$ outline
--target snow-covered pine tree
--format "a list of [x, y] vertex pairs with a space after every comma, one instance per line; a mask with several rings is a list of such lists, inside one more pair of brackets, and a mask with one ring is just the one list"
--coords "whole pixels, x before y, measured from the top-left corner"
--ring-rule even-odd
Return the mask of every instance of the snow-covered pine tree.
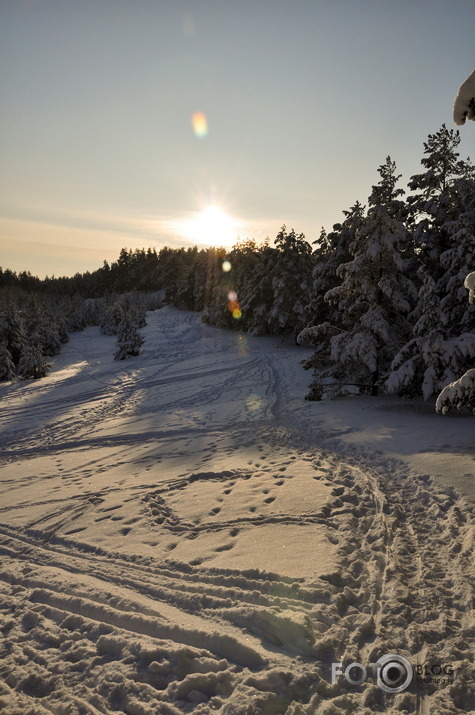
[[145, 339], [140, 334], [136, 326], [132, 321], [130, 316], [126, 315], [121, 323], [118, 327], [117, 340], [117, 350], [114, 356], [115, 360], [122, 360], [132, 356], [138, 356]]
[[55, 313], [47, 300], [43, 300], [37, 296], [30, 296], [24, 308], [25, 320], [25, 330], [29, 338], [30, 344], [33, 343], [38, 346], [44, 356], [52, 357], [60, 352], [62, 341], [57, 319]]
[[204, 308], [202, 318], [203, 322], [213, 325], [219, 325], [225, 328], [228, 315], [227, 307], [228, 299], [227, 295], [228, 291], [223, 287], [223, 282], [230, 279], [225, 279], [225, 272], [222, 268], [226, 258], [226, 253], [224, 249], [208, 249], [208, 257], [204, 289]]
[[375, 186], [369, 199], [369, 210], [349, 249], [353, 260], [340, 266], [337, 272], [343, 283], [327, 292], [326, 299], [336, 304], [342, 319], [341, 331], [330, 339], [330, 356], [332, 364], [328, 376], [341, 385], [356, 385], [361, 392], [377, 393], [394, 354], [406, 340], [411, 328], [407, 317], [417, 293], [409, 273], [412, 262], [410, 238], [403, 221], [405, 210], [404, 203], [398, 197], [405, 192], [395, 187], [398, 180], [395, 163], [388, 156], [386, 163], [378, 168], [381, 181]]
[[439, 395], [436, 402], [436, 411], [444, 415], [448, 414], [451, 408], [455, 408], [460, 411], [466, 408], [471, 409], [475, 416], [475, 367], [467, 371], [462, 377], [446, 386]]
[[251, 240], [239, 241], [227, 255], [226, 260], [230, 267], [230, 271], [225, 271], [222, 278], [220, 324], [224, 327], [236, 328], [243, 330], [249, 330], [251, 315], [248, 304], [245, 311], [240, 299], [249, 295], [252, 290], [255, 268], [259, 258], [259, 252], [255, 241]]
[[127, 314], [129, 322], [133, 323], [137, 329], [147, 326], [146, 315], [146, 303], [144, 297], [138, 293], [133, 293], [135, 294], [125, 296], [122, 302], [122, 306], [125, 313]]
[[349, 262], [352, 258], [349, 247], [355, 240], [357, 232], [361, 226], [364, 218], [365, 208], [357, 201], [349, 210], [343, 211], [346, 219], [341, 223], [334, 224], [333, 231], [328, 234], [322, 232], [318, 246], [313, 255], [314, 263], [311, 301], [307, 309], [310, 316], [309, 324], [297, 336], [298, 343], [307, 343], [317, 348], [313, 356], [304, 363], [304, 369], [319, 369], [329, 362], [330, 356], [330, 338], [340, 332], [343, 321], [337, 304], [328, 301], [325, 297], [330, 290], [341, 284], [341, 278], [337, 272], [341, 265]]
[[[475, 368], [470, 368], [458, 379], [445, 386], [439, 395], [436, 402], [436, 411], [445, 415], [454, 407], [460, 410], [467, 408], [471, 409], [475, 416]], [[472, 272], [465, 277], [464, 286], [469, 292], [469, 304], [475, 304], [475, 272]], [[471, 334], [473, 339], [471, 347], [470, 355], [471, 361], [475, 360], [475, 335]]]
[[53, 310], [54, 320], [58, 333], [61, 346], [65, 344], [69, 341], [68, 327], [67, 320], [65, 316], [63, 307], [63, 303], [64, 302], [60, 301]]
[[39, 344], [32, 342], [24, 347], [18, 366], [17, 374], [25, 379], [37, 379], [46, 376], [47, 373], [51, 365], [50, 365], [43, 354]]
[[15, 365], [13, 361], [12, 357], [4, 340], [0, 341], [0, 381], [8, 381], [13, 379], [15, 375], [16, 371]]
[[178, 259], [175, 268], [175, 278], [174, 285], [170, 293], [174, 305], [194, 311], [195, 272], [197, 253], [197, 248], [194, 247], [187, 250], [180, 248]]
[[117, 298], [112, 302], [108, 301], [104, 306], [100, 326], [101, 332], [105, 335], [118, 335], [119, 326], [124, 322], [125, 312], [121, 301]]
[[277, 250], [277, 260], [272, 273], [273, 301], [268, 317], [268, 329], [270, 333], [281, 333], [288, 332], [299, 333], [306, 325], [310, 317], [307, 311], [308, 300], [311, 290], [311, 278], [313, 265], [311, 245], [305, 240], [304, 234], [297, 235], [293, 228], [289, 233], [283, 225], [275, 240], [275, 246]]
[[446, 324], [449, 330], [449, 335], [454, 335], [461, 331], [466, 332], [475, 331], [475, 304], [468, 303], [463, 285], [466, 277], [475, 265], [475, 179], [456, 179], [451, 188], [454, 218], [449, 218], [443, 225], [443, 229], [450, 238], [450, 246], [440, 255], [440, 264], [444, 272], [438, 283], [438, 289], [441, 296], [441, 309], [446, 318]]
[[83, 330], [88, 325], [98, 325], [98, 306], [102, 301], [89, 299], [85, 300], [78, 296], [64, 298], [61, 302], [61, 308], [64, 319], [64, 332], [61, 328], [61, 334]]
[[[464, 257], [463, 272], [468, 264], [473, 266], [474, 238], [474, 192], [473, 181], [474, 175], [473, 170], [467, 182], [460, 180], [456, 182], [456, 188], [462, 187], [462, 192], [465, 197], [464, 210], [460, 212], [461, 231], [455, 234], [462, 245], [458, 251], [458, 242], [455, 243], [455, 251], [443, 253], [441, 259], [442, 266], [446, 266], [454, 255], [459, 259]], [[445, 386], [439, 395], [436, 402], [436, 411], [446, 415], [453, 406], [460, 410], [466, 407], [470, 408], [475, 416], [475, 368], [470, 368], [460, 378]], [[454, 120], [456, 124], [464, 124], [466, 118], [475, 119], [475, 73], [474, 71], [459, 89], [454, 105]], [[472, 308], [475, 304], [475, 271], [466, 274], [463, 285], [469, 291], [468, 302]], [[475, 330], [472, 330], [471, 337], [474, 338], [471, 351], [471, 359], [475, 361]], [[473, 325], [473, 317], [463, 315], [462, 324]], [[467, 244], [471, 255], [465, 258], [465, 250]], [[447, 283], [447, 287], [451, 288], [451, 276]], [[445, 304], [450, 303], [445, 296]]]
[[[233, 247], [232, 251], [225, 255], [222, 265], [222, 273], [212, 292], [211, 297], [205, 310], [205, 321], [222, 328], [252, 331], [254, 324], [253, 310], [254, 306], [253, 299], [255, 295], [254, 289], [258, 287], [261, 277], [259, 271], [255, 272], [260, 263], [260, 253], [254, 241], [250, 240], [241, 243]], [[267, 313], [262, 320], [266, 323]]]
[[456, 150], [460, 141], [460, 134], [443, 127], [424, 144], [426, 156], [421, 160], [427, 171], [412, 178], [409, 187], [419, 192], [409, 198], [414, 239], [419, 266], [418, 272], [421, 282], [415, 311], [409, 316], [414, 325], [413, 335], [393, 359], [387, 386], [390, 391], [410, 398], [421, 394], [427, 400], [470, 367], [470, 355], [475, 325], [475, 306], [467, 304], [462, 284], [475, 260], [475, 182], [473, 178], [473, 167], [469, 161], [460, 161]]
[[471, 351], [475, 348], [475, 335], [468, 333], [448, 338], [446, 327], [447, 319], [441, 307], [434, 279], [427, 275], [419, 292], [418, 305], [414, 315], [418, 316], [413, 329], [413, 336], [401, 349], [393, 359], [387, 385], [388, 392], [411, 398], [422, 394], [425, 400], [436, 394], [446, 385], [466, 370], [469, 365]]
[[333, 231], [328, 234], [324, 243], [320, 243], [314, 254], [314, 262], [312, 292], [316, 302], [314, 324], [319, 324], [325, 321], [332, 323], [339, 322], [340, 318], [332, 314], [332, 306], [324, 298], [327, 292], [341, 283], [341, 278], [336, 274], [339, 266], [350, 261], [351, 257], [349, 247], [355, 239], [356, 233], [362, 224], [365, 213], [365, 207], [357, 200], [350, 209], [342, 211], [345, 217], [344, 222], [333, 225]]
[[267, 334], [269, 330], [268, 323], [268, 317], [272, 307], [274, 296], [272, 281], [275, 267], [278, 260], [278, 250], [266, 244], [257, 249], [256, 261], [244, 285], [239, 292], [239, 297], [245, 329], [251, 334], [256, 336]]
[[25, 331], [24, 322], [20, 313], [14, 305], [10, 304], [0, 316], [0, 341], [4, 343], [8, 351], [15, 366], [18, 366], [22, 354], [28, 342], [28, 338]]
[[452, 235], [447, 229], [449, 222], [457, 219], [458, 209], [458, 202], [453, 190], [456, 179], [474, 179], [474, 168], [469, 159], [461, 161], [457, 149], [460, 143], [460, 134], [458, 130], [449, 130], [443, 125], [435, 134], [428, 136], [428, 140], [424, 144], [424, 155], [421, 162], [425, 169], [423, 173], [412, 176], [408, 185], [412, 193], [406, 198], [409, 209], [408, 221], [413, 233], [415, 247], [427, 273], [438, 281], [445, 272], [440, 263], [440, 256], [451, 247]]
[[191, 303], [189, 309], [198, 311], [202, 311], [207, 303], [206, 288], [208, 269], [210, 262], [210, 255], [208, 251], [203, 249], [196, 256], [194, 260], [192, 280], [193, 280], [191, 299]]

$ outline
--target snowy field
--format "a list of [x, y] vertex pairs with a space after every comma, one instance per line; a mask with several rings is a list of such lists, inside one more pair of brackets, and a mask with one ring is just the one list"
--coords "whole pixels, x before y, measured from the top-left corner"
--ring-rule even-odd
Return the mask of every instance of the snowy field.
[[[475, 419], [467, 414], [436, 415], [432, 405], [391, 398], [354, 398], [328, 403], [304, 402], [309, 375], [298, 364], [312, 352], [271, 338], [254, 338], [205, 326], [199, 315], [168, 308], [149, 314], [141, 356], [114, 362], [115, 338], [101, 336], [97, 327], [72, 335], [46, 379], [1, 384], [0, 443], [0, 607], [0, 711], [6, 715], [78, 714], [123, 712], [133, 715], [192, 713], [259, 714], [417, 713], [438, 714], [473, 712], [475, 695], [472, 659], [471, 565]], [[332, 683], [332, 663], [373, 663], [388, 652], [405, 656], [420, 675], [403, 693], [385, 692], [371, 676], [359, 686], [339, 677]], [[433, 678], [439, 667], [456, 671], [451, 678]]]

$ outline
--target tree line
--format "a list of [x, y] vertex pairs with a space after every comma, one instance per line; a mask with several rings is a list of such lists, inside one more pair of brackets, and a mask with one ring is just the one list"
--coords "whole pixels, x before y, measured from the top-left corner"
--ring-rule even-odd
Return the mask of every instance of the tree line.
[[[58, 313], [69, 318], [89, 301], [89, 323], [101, 324], [100, 311], [120, 294], [163, 291], [167, 303], [202, 313], [202, 320], [212, 325], [256, 334], [292, 334], [297, 342], [314, 346], [316, 351], [304, 366], [314, 372], [308, 399], [317, 399], [350, 393], [378, 394], [384, 391], [406, 397], [437, 395], [447, 384], [460, 378], [475, 363], [475, 304], [468, 302], [464, 281], [475, 266], [475, 168], [469, 159], [459, 159], [460, 134], [443, 126], [424, 143], [421, 172], [411, 177], [406, 191], [402, 187], [395, 162], [389, 157], [378, 169], [379, 179], [371, 190], [366, 207], [357, 201], [342, 213], [344, 218], [310, 245], [303, 234], [283, 226], [274, 241], [258, 245], [253, 239], [240, 241], [229, 251], [223, 248], [123, 249], [115, 262], [69, 278], [39, 278], [0, 269], [1, 296], [21, 296], [23, 316], [29, 300], [47, 301], [56, 294], [66, 301]], [[3, 329], [0, 333], [0, 349], [19, 365], [18, 353]], [[469, 385], [464, 404], [472, 404], [474, 388]], [[96, 300], [95, 317], [91, 313], [91, 299]], [[28, 333], [37, 336], [39, 329], [29, 326]], [[10, 372], [0, 369], [4, 380]]]

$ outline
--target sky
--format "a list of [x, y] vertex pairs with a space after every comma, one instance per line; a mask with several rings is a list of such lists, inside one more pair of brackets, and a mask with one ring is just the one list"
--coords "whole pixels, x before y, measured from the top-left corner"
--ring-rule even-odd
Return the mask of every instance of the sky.
[[[358, 199], [364, 204], [379, 176], [377, 170], [389, 154], [396, 162], [404, 189], [411, 175], [420, 172], [424, 141], [444, 124], [453, 129], [452, 106], [458, 88], [474, 68], [473, 41], [475, 2], [465, 0], [0, 0], [0, 266], [39, 275], [68, 275], [94, 269], [117, 258], [121, 248], [233, 244], [238, 239], [273, 240], [283, 223], [315, 242], [323, 226], [328, 231]], [[471, 122], [461, 128], [460, 156], [475, 158], [475, 130]]]

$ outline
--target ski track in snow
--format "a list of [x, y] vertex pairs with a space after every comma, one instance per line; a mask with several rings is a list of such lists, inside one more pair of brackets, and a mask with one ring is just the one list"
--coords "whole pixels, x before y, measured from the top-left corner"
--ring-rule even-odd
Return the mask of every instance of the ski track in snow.
[[[471, 650], [473, 631], [471, 600], [473, 520], [471, 506], [450, 487], [445, 488], [399, 461], [357, 447], [340, 453], [330, 435], [316, 433], [294, 382], [302, 353], [273, 339], [257, 339], [204, 326], [197, 315], [166, 308], [149, 315], [143, 354], [121, 363], [113, 360], [114, 342], [91, 328], [72, 337], [46, 379], [2, 385], [0, 512], [0, 711], [8, 714], [153, 713], [298, 714], [339, 713], [472, 713], [475, 697]], [[414, 663], [448, 663], [457, 671], [454, 684], [413, 684], [403, 694], [385, 694], [371, 679], [359, 687], [330, 680], [331, 662], [373, 662], [386, 653], [400, 653]]]

